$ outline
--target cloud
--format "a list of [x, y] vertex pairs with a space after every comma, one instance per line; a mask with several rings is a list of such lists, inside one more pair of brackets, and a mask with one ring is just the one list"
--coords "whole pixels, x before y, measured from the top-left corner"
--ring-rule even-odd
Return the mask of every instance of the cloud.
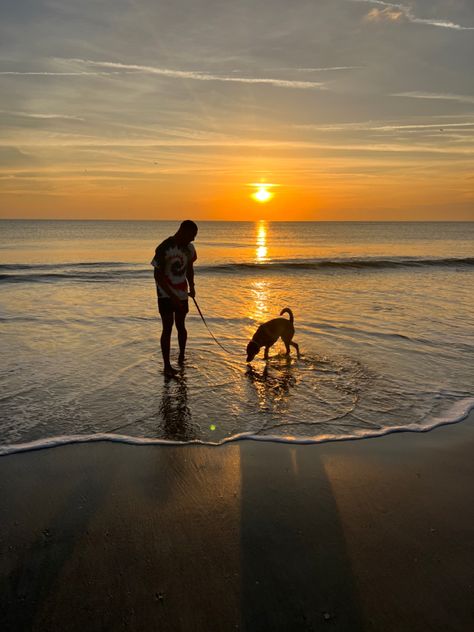
[[[473, 155], [470, 147], [445, 146], [398, 142], [356, 142], [329, 143], [307, 140], [289, 140], [243, 139], [236, 137], [229, 137], [221, 140], [202, 140], [198, 141], [180, 140], [136, 139], [118, 140], [101, 138], [93, 139], [66, 139], [59, 141], [55, 138], [53, 142], [48, 144], [44, 139], [39, 138], [22, 144], [31, 150], [42, 151], [52, 147], [55, 152], [62, 151], [93, 151], [98, 152], [115, 150], [117, 157], [122, 151], [129, 165], [132, 153], [140, 163], [143, 157], [148, 160], [152, 155], [155, 160], [158, 151], [163, 150], [175, 149], [179, 153], [180, 161], [183, 153], [195, 150], [217, 151], [220, 155], [224, 152], [228, 152], [232, 155], [236, 149], [262, 150], [286, 152], [290, 151], [300, 152], [327, 151], [341, 153], [348, 152], [373, 153], [416, 153], [440, 155]], [[201, 154], [198, 161], [202, 160]]]
[[[265, 84], [283, 88], [302, 89], [326, 89], [324, 83], [320, 82], [261, 77], [242, 77], [217, 75], [199, 71], [177, 70], [144, 65], [128, 64], [117, 62], [88, 60], [84, 59], [73, 58], [58, 60], [95, 67], [109, 69], [100, 71], [67, 71], [63, 72], [47, 71], [0, 71], [0, 75], [25, 76], [76, 76], [80, 77], [87, 76], [101, 76], [125, 74], [144, 74], [157, 75], [174, 79], [183, 79], [201, 81], [210, 81], [232, 83], [255, 84]], [[338, 70], [345, 70], [353, 67], [332, 67], [330, 68], [308, 69], [301, 70], [321, 71]]]
[[452, 94], [448, 93], [433, 93], [419, 92], [416, 91], [412, 92], [406, 92], [393, 94], [390, 96], [411, 98], [420, 99], [445, 100], [456, 101], [461, 103], [465, 103], [474, 104], [474, 96]]
[[376, 22], [383, 21], [399, 21], [405, 14], [401, 11], [396, 11], [387, 7], [383, 9], [373, 8], [367, 15], [365, 19], [368, 21], [372, 21]]
[[457, 24], [447, 20], [442, 20], [418, 18], [413, 12], [412, 8], [403, 4], [385, 2], [381, 0], [349, 0], [353, 2], [361, 2], [379, 5], [385, 8], [381, 9], [373, 8], [365, 18], [369, 21], [401, 21], [402, 18], [412, 23], [458, 30], [474, 30], [474, 26], [465, 26]]
[[344, 123], [328, 125], [295, 125], [295, 129], [323, 132], [357, 132], [361, 131], [378, 132], [411, 131], [429, 131], [443, 129], [453, 129], [458, 130], [464, 128], [470, 132], [474, 125], [474, 118], [471, 122], [451, 123], [440, 122], [432, 123], [388, 123], [372, 122], [372, 121], [357, 123]]
[[30, 165], [36, 162], [34, 158], [29, 154], [15, 147], [6, 145], [7, 146], [0, 146], [0, 167], [2, 168], [31, 166]]
[[38, 71], [0, 71], [0, 75], [37, 76], [88, 76], [92, 75], [95, 76], [111, 74], [112, 73], [86, 72], [60, 72]]
[[30, 113], [18, 111], [0, 110], [0, 114], [5, 114], [16, 117], [32, 119], [48, 120], [51, 119], [55, 120], [60, 119], [69, 120], [84, 121], [85, 119], [79, 116], [63, 114], [45, 113]]
[[307, 72], [311, 73], [312, 72], [320, 72], [339, 71], [343, 71], [357, 69], [361, 69], [365, 66], [331, 66], [329, 67], [304, 67], [298, 68], [286, 67], [274, 69], [272, 70], [284, 71], [302, 72], [301, 73]]
[[81, 59], [68, 59], [67, 61], [94, 67], [112, 69], [116, 71], [124, 71], [163, 76], [169, 78], [195, 80], [198, 81], [212, 81], [233, 83], [256, 84], [266, 84], [278, 87], [300, 89], [324, 89], [324, 84], [320, 82], [291, 80], [274, 78], [248, 77], [239, 77], [209, 74], [205, 72], [184, 70], [176, 70], [152, 66], [120, 63], [121, 62], [100, 61]]

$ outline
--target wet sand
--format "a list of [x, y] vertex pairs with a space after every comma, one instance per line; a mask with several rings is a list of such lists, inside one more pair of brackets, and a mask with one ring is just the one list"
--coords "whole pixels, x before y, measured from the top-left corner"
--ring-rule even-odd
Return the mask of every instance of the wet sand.
[[304, 446], [246, 441], [217, 448], [199, 447], [136, 446], [113, 443], [80, 444], [0, 457], [0, 630], [71, 631], [139, 630], [180, 631], [279, 630], [468, 631], [474, 626], [474, 416], [470, 419], [426, 433], [400, 433], [379, 438]]

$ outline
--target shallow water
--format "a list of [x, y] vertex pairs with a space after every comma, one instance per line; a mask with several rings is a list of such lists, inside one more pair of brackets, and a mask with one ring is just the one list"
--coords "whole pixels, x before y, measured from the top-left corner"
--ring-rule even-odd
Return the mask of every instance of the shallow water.
[[[368, 436], [400, 428], [423, 429], [462, 417], [474, 402], [473, 378], [473, 223], [238, 223], [202, 222], [195, 245], [198, 253], [196, 269], [197, 299], [211, 330], [228, 352], [215, 344], [191, 303], [188, 319], [188, 360], [177, 380], [165, 380], [161, 372], [160, 327], [150, 261], [156, 244], [175, 231], [176, 222], [24, 222], [4, 221], [0, 223], [0, 323], [2, 340], [0, 444], [6, 452], [21, 444], [67, 436], [98, 436], [105, 433], [145, 439], [220, 442], [239, 435], [304, 440]], [[260, 356], [248, 367], [245, 362], [245, 347], [259, 323], [274, 317], [287, 305], [295, 314], [296, 336], [304, 357], [285, 358], [281, 342], [272, 348], [268, 364]]]

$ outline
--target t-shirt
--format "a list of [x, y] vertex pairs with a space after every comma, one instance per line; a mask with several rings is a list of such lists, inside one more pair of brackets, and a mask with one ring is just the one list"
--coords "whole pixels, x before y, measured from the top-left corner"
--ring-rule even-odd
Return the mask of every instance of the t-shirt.
[[[186, 272], [188, 265], [197, 259], [195, 248], [191, 243], [185, 246], [178, 246], [174, 237], [172, 236], [165, 240], [156, 248], [154, 257], [151, 263], [155, 268], [163, 272], [168, 282], [178, 297], [183, 300], [188, 298], [188, 286], [186, 276]], [[157, 282], [156, 285], [159, 298], [169, 297], [169, 295]]]

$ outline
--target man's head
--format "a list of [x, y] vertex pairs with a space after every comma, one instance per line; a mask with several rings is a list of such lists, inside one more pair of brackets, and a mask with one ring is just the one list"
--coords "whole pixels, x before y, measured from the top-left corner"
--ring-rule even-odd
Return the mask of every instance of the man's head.
[[175, 236], [178, 243], [182, 245], [186, 245], [195, 240], [198, 230], [196, 223], [191, 220], [184, 220], [181, 224]]

